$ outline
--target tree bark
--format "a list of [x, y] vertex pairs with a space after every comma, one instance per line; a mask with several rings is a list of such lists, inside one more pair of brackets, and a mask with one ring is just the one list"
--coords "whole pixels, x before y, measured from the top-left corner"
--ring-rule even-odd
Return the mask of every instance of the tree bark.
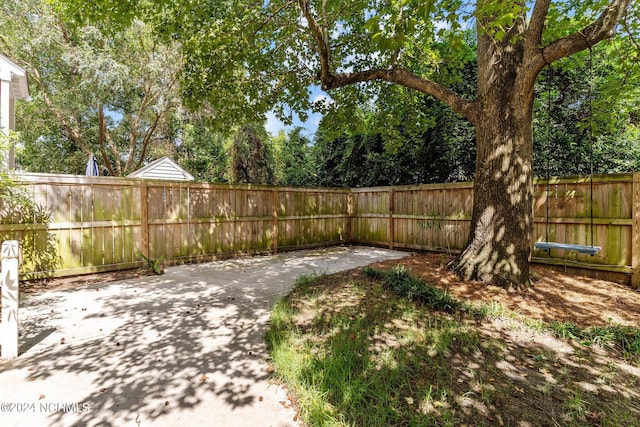
[[[464, 279], [474, 279], [509, 287], [519, 288], [529, 284], [529, 264], [531, 251], [533, 224], [533, 132], [532, 127], [534, 88], [536, 71], [527, 66], [525, 41], [510, 41], [508, 36], [500, 43], [486, 34], [480, 33], [478, 39], [478, 97], [479, 109], [482, 113], [475, 122], [476, 136], [476, 167], [474, 183], [474, 202], [470, 233], [466, 247], [454, 262], [454, 270]], [[516, 24], [513, 29], [515, 34], [522, 34], [524, 27]]]
[[529, 267], [533, 221], [532, 194], [532, 127], [531, 123], [532, 103], [526, 100], [523, 104], [506, 93], [501, 97], [487, 100], [482, 116], [476, 124], [477, 153], [474, 186], [474, 203], [471, 224], [471, 231], [465, 248], [454, 263], [454, 270], [464, 279], [475, 279], [500, 285], [518, 288], [529, 284]]

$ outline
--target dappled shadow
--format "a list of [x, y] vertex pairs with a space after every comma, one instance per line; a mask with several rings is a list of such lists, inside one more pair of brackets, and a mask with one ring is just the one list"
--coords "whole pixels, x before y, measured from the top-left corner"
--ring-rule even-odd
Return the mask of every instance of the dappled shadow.
[[640, 324], [640, 292], [619, 284], [597, 279], [570, 275], [542, 266], [531, 267], [538, 278], [531, 289], [518, 292], [510, 292], [502, 288], [475, 281], [462, 281], [446, 267], [451, 258], [445, 254], [424, 253], [396, 261], [387, 261], [379, 264], [380, 267], [389, 268], [398, 264], [405, 265], [413, 274], [421, 277], [429, 283], [440, 288], [448, 290], [452, 295], [461, 300], [480, 302], [497, 302], [512, 310], [534, 319], [545, 321], [559, 321], [570, 322], [582, 327], [599, 326], [612, 324], [636, 326]]
[[[640, 411], [640, 369], [597, 347], [586, 347], [525, 328], [522, 324], [501, 320], [481, 321], [424, 310], [422, 315], [408, 316], [407, 303], [379, 290], [355, 271], [335, 279], [322, 281], [292, 294], [290, 304], [299, 310], [295, 326], [305, 333], [315, 358], [305, 367], [302, 378], [319, 378], [314, 384], [335, 409], [334, 416], [343, 417], [348, 425], [507, 425], [532, 426], [585, 425], [637, 425]], [[344, 381], [332, 381], [340, 376]]]
[[[23, 322], [23, 348], [30, 350], [17, 361], [0, 366], [0, 379], [4, 384], [14, 383], [13, 399], [36, 401], [42, 396], [43, 401], [86, 402], [90, 406], [87, 412], [39, 414], [19, 414], [24, 425], [112, 426], [180, 423], [187, 419], [191, 425], [238, 425], [295, 425], [294, 412], [279, 403], [287, 397], [283, 391], [268, 383], [265, 345], [263, 338], [271, 307], [277, 298], [289, 291], [296, 277], [302, 274], [320, 274], [369, 263], [384, 257], [386, 251], [335, 249], [286, 254], [281, 256], [240, 259], [169, 269], [168, 274], [103, 285], [93, 285], [80, 289], [49, 292], [27, 299], [24, 310], [30, 314]], [[5, 390], [0, 397], [6, 400]]]
[[15, 240], [20, 241], [21, 259], [21, 272], [28, 272], [33, 277], [43, 277], [49, 274], [62, 263], [57, 250], [58, 242], [56, 236], [49, 229], [49, 224], [52, 216], [50, 211], [36, 200], [35, 196], [15, 182], [11, 187], [10, 194], [5, 194], [0, 199], [0, 241]]
[[[51, 379], [61, 387], [54, 395], [61, 396], [69, 391], [59, 377], [63, 372], [85, 377], [82, 391], [74, 389], [75, 401], [91, 403], [90, 411], [80, 414], [53, 413], [49, 419], [53, 424], [76, 425], [96, 424], [117, 426], [137, 420], [150, 421], [162, 419], [177, 409], [192, 409], [215, 397], [225, 403], [208, 403], [213, 413], [219, 404], [235, 409], [257, 402], [259, 396], [250, 390], [252, 384], [266, 379], [267, 373], [259, 358], [264, 356], [262, 345], [262, 323], [268, 311], [268, 300], [250, 296], [244, 297], [229, 289], [235, 281], [222, 285], [210, 285], [204, 282], [179, 283], [175, 280], [159, 278], [141, 285], [126, 286], [117, 295], [107, 289], [94, 290], [96, 299], [83, 298], [83, 306], [69, 307], [75, 322], [71, 330], [67, 329], [54, 346], [30, 358], [28, 365], [36, 368], [28, 374], [34, 390]], [[152, 294], [137, 292], [139, 286], [152, 287]], [[100, 310], [94, 310], [91, 305], [100, 305]]]

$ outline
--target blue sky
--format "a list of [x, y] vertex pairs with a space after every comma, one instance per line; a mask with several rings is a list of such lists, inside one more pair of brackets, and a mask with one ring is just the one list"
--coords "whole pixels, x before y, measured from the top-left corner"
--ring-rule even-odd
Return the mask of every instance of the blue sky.
[[266, 130], [273, 135], [278, 134], [280, 130], [284, 130], [287, 132], [298, 126], [304, 128], [303, 135], [312, 140], [318, 127], [318, 125], [322, 117], [320, 113], [311, 113], [306, 121], [301, 121], [297, 114], [294, 114], [293, 125], [286, 125], [279, 120], [277, 118], [273, 112], [268, 112], [267, 115]]
[[[268, 112], [266, 116], [267, 120], [266, 125], [266, 130], [273, 135], [275, 135], [281, 130], [289, 131], [296, 127], [301, 127], [305, 130], [301, 133], [312, 141], [316, 132], [322, 116], [320, 113], [313, 113], [312, 111], [308, 111], [308, 117], [306, 121], [302, 121], [294, 112], [292, 125], [286, 125], [278, 119], [273, 112]], [[331, 98], [328, 94], [321, 90], [319, 86], [312, 86], [310, 89], [310, 101], [317, 102], [324, 100], [328, 100], [330, 102]]]

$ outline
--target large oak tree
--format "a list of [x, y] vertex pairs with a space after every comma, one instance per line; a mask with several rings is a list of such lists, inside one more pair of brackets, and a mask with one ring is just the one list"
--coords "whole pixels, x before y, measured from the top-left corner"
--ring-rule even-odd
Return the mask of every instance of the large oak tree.
[[[196, 103], [206, 99], [221, 122], [259, 115], [273, 109], [285, 120], [294, 112], [310, 108], [309, 85], [318, 84], [332, 96], [334, 102], [316, 104], [317, 108], [342, 107], [355, 100], [361, 103], [376, 97], [380, 87], [390, 84], [434, 96], [475, 126], [477, 146], [474, 203], [469, 241], [455, 262], [454, 269], [465, 278], [519, 287], [528, 283], [533, 224], [532, 194], [533, 124], [534, 85], [541, 70], [558, 60], [588, 49], [613, 36], [621, 26], [630, 37], [619, 57], [637, 69], [639, 47], [633, 35], [638, 33], [638, 9], [636, 0], [538, 1], [505, 0], [468, 2], [460, 0], [287, 0], [163, 1], [150, 3], [144, 0], [117, 3], [63, 0], [70, 14], [108, 18], [137, 16], [153, 21], [163, 36], [180, 41], [188, 58], [183, 75], [186, 92]], [[465, 51], [463, 33], [472, 26], [476, 29], [477, 63], [477, 96], [471, 100], [452, 91], [440, 78], [444, 63], [449, 73]]]

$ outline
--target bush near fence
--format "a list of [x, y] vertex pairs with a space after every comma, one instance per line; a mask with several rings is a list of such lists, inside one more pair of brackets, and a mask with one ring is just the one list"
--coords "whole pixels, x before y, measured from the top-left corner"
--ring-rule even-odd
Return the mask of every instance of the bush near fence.
[[[34, 263], [25, 263], [21, 268], [23, 277], [78, 274], [140, 267], [144, 265], [140, 254], [150, 259], [163, 259], [169, 263], [199, 261], [241, 253], [262, 253], [347, 243], [370, 244], [393, 248], [458, 252], [463, 248], [469, 233], [473, 202], [473, 183], [457, 183], [346, 189], [292, 188], [246, 185], [221, 185], [187, 182], [137, 180], [133, 179], [39, 174], [24, 174], [17, 177], [15, 184], [30, 195], [41, 208], [50, 213], [51, 221], [47, 224], [0, 224], [0, 235], [3, 240], [19, 240], [33, 246], [32, 251], [48, 251], [48, 259], [59, 259], [57, 266], [46, 270], [38, 269]], [[551, 178], [549, 182], [541, 179], [534, 182], [534, 241], [545, 240], [548, 231], [550, 241], [590, 244], [592, 222], [594, 245], [603, 247], [595, 257], [567, 251], [554, 251], [551, 256], [541, 251], [533, 251], [533, 261], [565, 267], [638, 286], [640, 280], [640, 173], [594, 176], [592, 198], [589, 179], [584, 177]], [[593, 202], [593, 221], [591, 217], [591, 198]]]

